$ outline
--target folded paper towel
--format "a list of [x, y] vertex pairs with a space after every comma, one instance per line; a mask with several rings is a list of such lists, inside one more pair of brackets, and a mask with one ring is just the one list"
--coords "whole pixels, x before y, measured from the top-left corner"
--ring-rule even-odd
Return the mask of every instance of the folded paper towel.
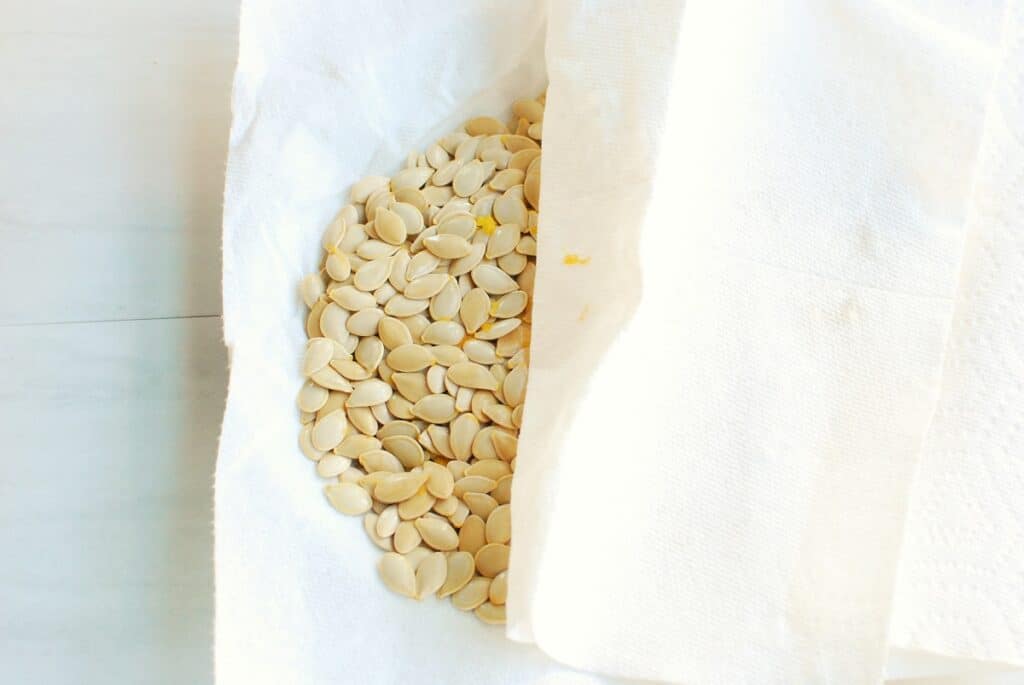
[[[545, 179], [530, 391], [517, 474], [509, 635], [533, 642], [567, 664], [608, 674], [694, 683], [873, 683], [882, 677], [900, 552], [906, 547], [892, 633], [897, 645], [1011, 660], [1020, 656], [1007, 644], [979, 655], [1000, 614], [974, 615], [967, 634], [934, 605], [950, 577], [935, 575], [949, 552], [928, 547], [948, 468], [976, 446], [947, 444], [962, 426], [929, 421], [941, 386], [940, 417], [965, 418], [950, 386], [940, 382], [967, 229], [978, 235], [994, 217], [1006, 225], [995, 239], [1019, 249], [1020, 220], [971, 190], [979, 140], [987, 136], [992, 194], [1004, 198], [1019, 188], [1020, 172], [1004, 181], [1000, 147], [1019, 152], [1019, 71], [1005, 74], [1001, 130], [986, 115], [1002, 6], [972, 3], [752, 3], [657, 0], [638, 12], [624, 3], [592, 1], [369, 3], [244, 1], [225, 212], [225, 337], [232, 351], [231, 383], [217, 474], [217, 673], [219, 682], [611, 682], [561, 667], [534, 648], [513, 645], [441, 605], [412, 606], [387, 594], [375, 578], [376, 549], [321, 501], [315, 475], [294, 446], [297, 366], [303, 338], [297, 280], [315, 264], [319, 234], [353, 180], [367, 172], [389, 172], [414, 147], [472, 114], [493, 113], [542, 86], [545, 54], [551, 82], [545, 131]], [[926, 432], [924, 459], [939, 453], [932, 488], [918, 487], [906, 544], [901, 545], [909, 493]], [[970, 348], [971, 315], [955, 319], [948, 357], [978, 358], [989, 346]], [[983, 480], [987, 463], [1020, 464], [1012, 433], [987, 432], [1004, 448], [967, 475]], [[1019, 319], [1019, 280], [1007, 279], [989, 310]], [[981, 541], [970, 564], [977, 573], [1019, 573], [1019, 555], [993, 567]], [[1003, 575], [998, 600], [1021, 602], [1010, 575]], [[988, 388], [991, 375], [965, 372], [959, 384]], [[990, 279], [965, 271], [965, 284], [989, 293]], [[944, 605], [977, 596], [970, 578]], [[587, 265], [563, 265], [566, 252], [590, 257]], [[1006, 356], [981, 356], [981, 368]], [[1013, 331], [998, 344], [1012, 350]]]

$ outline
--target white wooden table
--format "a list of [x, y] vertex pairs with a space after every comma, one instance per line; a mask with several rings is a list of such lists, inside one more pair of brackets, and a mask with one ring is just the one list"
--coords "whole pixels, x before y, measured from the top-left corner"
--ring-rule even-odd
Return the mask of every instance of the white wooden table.
[[212, 477], [226, 384], [226, 357], [220, 334], [220, 223], [231, 79], [237, 48], [237, 0], [105, 0], [89, 4], [76, 0], [0, 1], [0, 446], [0, 683], [62, 684], [155, 683], [202, 685], [212, 681]]

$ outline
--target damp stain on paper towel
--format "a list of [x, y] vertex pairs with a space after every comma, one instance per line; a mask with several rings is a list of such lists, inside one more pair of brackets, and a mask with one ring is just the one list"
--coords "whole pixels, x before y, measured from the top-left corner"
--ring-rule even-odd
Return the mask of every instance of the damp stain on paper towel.
[[589, 313], [589, 304], [585, 304], [578, 317], [578, 321], [582, 322], [586, 319]]
[[589, 264], [590, 260], [590, 257], [583, 256], [573, 253], [567, 253], [563, 259], [563, 264], [570, 266], [585, 265]]

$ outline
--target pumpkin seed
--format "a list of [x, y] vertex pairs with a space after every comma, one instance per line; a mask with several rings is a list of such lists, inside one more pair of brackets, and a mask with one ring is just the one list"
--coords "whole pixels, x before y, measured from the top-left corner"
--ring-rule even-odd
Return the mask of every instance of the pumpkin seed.
[[467, 611], [475, 609], [484, 603], [487, 599], [489, 592], [490, 578], [475, 577], [459, 590], [452, 594], [452, 604], [459, 610]]
[[461, 496], [469, 511], [474, 514], [486, 519], [498, 504], [494, 498], [488, 494], [476, 492], [468, 492]]
[[510, 508], [508, 504], [499, 504], [491, 513], [486, 522], [485, 530], [487, 542], [505, 544], [509, 542], [511, 538], [511, 525]]
[[425, 248], [436, 256], [445, 259], [457, 259], [465, 256], [469, 254], [471, 250], [470, 243], [465, 239], [459, 236], [450, 234], [436, 235], [425, 238], [423, 242]]
[[339, 512], [350, 515], [357, 515], [362, 514], [370, 510], [372, 503], [370, 496], [362, 487], [353, 483], [342, 482], [325, 485], [324, 492], [330, 502]]
[[506, 611], [504, 605], [496, 605], [491, 602], [484, 602], [475, 609], [474, 613], [482, 622], [492, 625], [502, 625], [506, 623]]
[[377, 431], [379, 427], [378, 422], [368, 407], [353, 407], [345, 409], [350, 424], [363, 434], [370, 436], [374, 435]]
[[425, 543], [429, 546], [440, 551], [451, 551], [458, 547], [458, 534], [448, 521], [422, 517], [415, 520], [415, 525]]
[[445, 554], [438, 551], [426, 557], [418, 566], [415, 573], [416, 587], [416, 598], [421, 599], [436, 592], [443, 586], [447, 576], [448, 564]]
[[468, 120], [464, 126], [466, 131], [470, 136], [500, 134], [507, 133], [508, 131], [504, 124], [492, 117], [481, 116]]
[[518, 286], [515, 280], [496, 266], [489, 264], [480, 264], [471, 271], [471, 276], [475, 284], [489, 294], [493, 294], [502, 295], [516, 290]]
[[445, 581], [436, 593], [439, 598], [445, 598], [463, 589], [473, 578], [475, 570], [475, 561], [472, 554], [460, 551], [451, 553], [447, 558], [447, 571]]
[[422, 540], [419, 532], [411, 521], [402, 521], [397, 525], [393, 540], [394, 549], [401, 554], [408, 553], [419, 545]]
[[436, 501], [436, 498], [428, 492], [425, 488], [421, 487], [413, 496], [401, 502], [398, 506], [399, 515], [404, 520], [414, 520], [427, 514], [431, 509]]
[[415, 416], [430, 423], [446, 423], [454, 418], [456, 414], [453, 397], [445, 394], [432, 394], [424, 397], [414, 404], [412, 412]]
[[405, 557], [398, 553], [389, 552], [382, 555], [378, 568], [381, 577], [387, 588], [398, 594], [408, 597], [416, 597], [416, 580], [413, 568]]
[[426, 481], [428, 476], [424, 473], [410, 473], [396, 474], [379, 483], [374, 490], [374, 497], [381, 502], [390, 503], [399, 503], [413, 496]]
[[474, 515], [469, 515], [458, 532], [458, 549], [465, 552], [475, 555], [477, 551], [487, 543], [485, 529], [485, 522], [481, 517]]

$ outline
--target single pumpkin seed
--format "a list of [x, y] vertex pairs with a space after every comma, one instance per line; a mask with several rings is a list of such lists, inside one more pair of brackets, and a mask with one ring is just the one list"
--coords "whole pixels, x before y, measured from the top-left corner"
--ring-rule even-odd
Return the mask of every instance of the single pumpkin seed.
[[447, 576], [448, 564], [446, 555], [440, 552], [435, 552], [426, 557], [418, 566], [415, 573], [416, 585], [416, 596], [419, 600], [435, 593], [444, 585]]
[[459, 236], [448, 234], [443, 235], [433, 235], [423, 240], [424, 247], [433, 254], [438, 257], [446, 259], [456, 259], [468, 255], [472, 249], [469, 242]]
[[413, 413], [416, 417], [421, 419], [430, 423], [446, 423], [454, 418], [456, 414], [454, 403], [454, 398], [445, 394], [432, 394], [424, 397], [414, 404], [413, 409]]
[[324, 487], [325, 494], [332, 506], [342, 513], [349, 515], [357, 515], [365, 513], [371, 509], [372, 501], [369, 494], [361, 487], [353, 483], [343, 482], [330, 484]]
[[459, 530], [458, 537], [458, 550], [466, 552], [475, 555], [477, 551], [487, 543], [485, 529], [485, 522], [481, 517], [474, 515], [469, 515]]
[[485, 602], [474, 609], [474, 614], [484, 623], [491, 625], [504, 625], [506, 622], [506, 610], [504, 605], [496, 605], [491, 602]]
[[351, 407], [346, 409], [346, 413], [350, 424], [363, 434], [370, 436], [374, 435], [377, 431], [379, 426], [369, 407]]
[[476, 577], [470, 580], [465, 586], [452, 594], [452, 604], [458, 609], [465, 611], [473, 610], [483, 604], [487, 599], [489, 592], [490, 578]]
[[414, 520], [427, 514], [436, 502], [436, 498], [432, 495], [422, 486], [413, 496], [403, 501], [398, 505], [400, 517], [404, 520]]
[[399, 503], [413, 496], [427, 480], [427, 473], [405, 473], [395, 474], [378, 484], [374, 491], [374, 496], [377, 500], [387, 503]]
[[493, 391], [497, 389], [498, 382], [487, 368], [472, 362], [462, 362], [453, 365], [448, 369], [447, 378], [459, 386]]
[[409, 552], [419, 545], [422, 540], [419, 532], [411, 521], [402, 521], [397, 527], [393, 539], [393, 544], [397, 552], [404, 554]]
[[511, 538], [511, 525], [510, 506], [507, 504], [499, 504], [491, 513], [487, 519], [485, 529], [486, 539], [487, 543], [507, 544]]
[[416, 315], [427, 309], [429, 302], [425, 300], [417, 299], [411, 299], [403, 295], [396, 295], [390, 299], [384, 309], [384, 312], [389, 316], [400, 318], [405, 318]]
[[458, 548], [458, 534], [448, 521], [421, 517], [415, 521], [416, 528], [427, 545], [440, 551], [450, 551]]
[[470, 512], [486, 519], [498, 504], [496, 500], [488, 494], [476, 492], [467, 492], [462, 497], [463, 500]]
[[517, 285], [515, 280], [495, 266], [488, 264], [480, 264], [472, 270], [471, 274], [473, 281], [478, 287], [483, 289], [486, 293], [500, 295], [511, 292], [517, 289]]
[[403, 372], [414, 372], [423, 370], [434, 361], [434, 357], [428, 349], [416, 344], [404, 344], [393, 349], [386, 357], [387, 364], [396, 371]]
[[408, 560], [399, 553], [389, 552], [382, 555], [378, 567], [379, 573], [386, 587], [397, 594], [409, 597], [416, 597], [416, 580], [414, 571]]

